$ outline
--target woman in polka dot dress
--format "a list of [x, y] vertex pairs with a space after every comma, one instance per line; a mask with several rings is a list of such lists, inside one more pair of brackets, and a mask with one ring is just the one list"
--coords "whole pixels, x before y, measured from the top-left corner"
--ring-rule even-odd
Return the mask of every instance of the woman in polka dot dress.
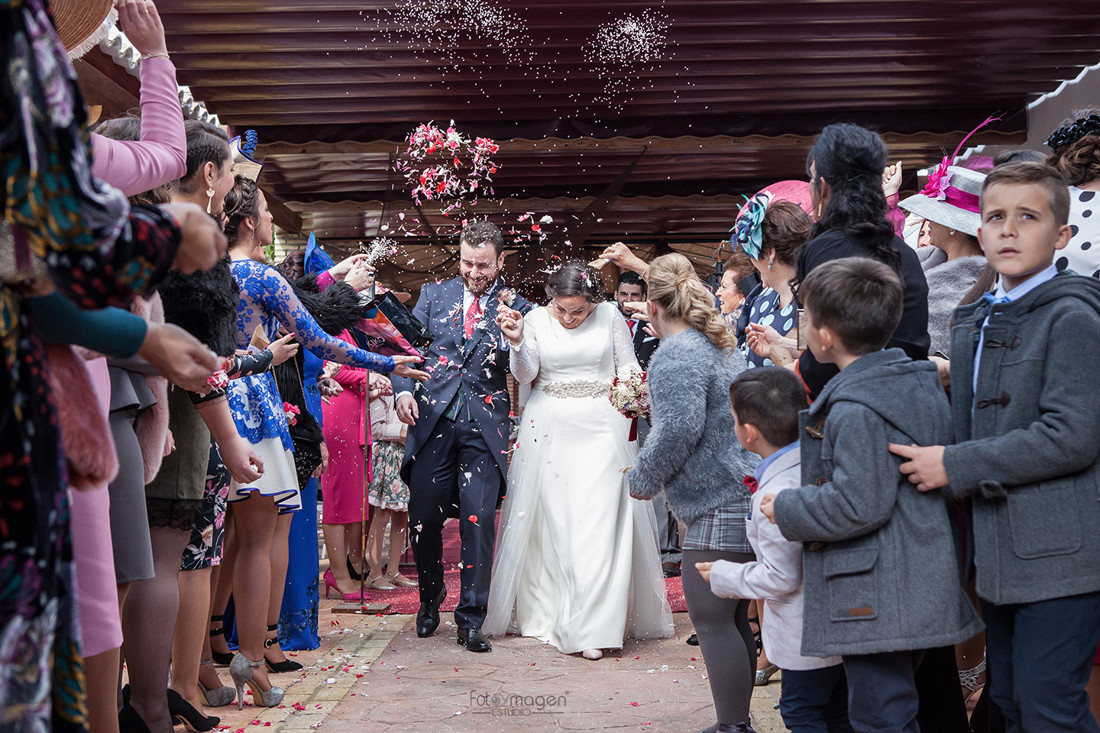
[[[799, 249], [808, 237], [812, 221], [808, 214], [794, 202], [779, 200], [769, 203], [760, 225], [761, 233], [759, 251], [750, 253], [751, 245], [742, 247], [751, 258], [760, 275], [764, 289], [752, 303], [748, 322], [775, 329], [782, 336], [792, 335], [797, 325], [797, 307], [790, 283], [795, 274]], [[745, 346], [744, 351], [751, 367], [774, 365], [772, 359], [755, 353]]]
[[1046, 142], [1053, 152], [1048, 161], [1066, 177], [1071, 197], [1069, 222], [1072, 234], [1070, 244], [1056, 256], [1055, 263], [1059, 270], [1069, 269], [1079, 274], [1100, 278], [1100, 109], [1086, 109], [1076, 113], [1054, 132]]
[[[1055, 263], [1059, 270], [1069, 269], [1079, 274], [1100, 278], [1100, 109], [1086, 109], [1076, 113], [1051, 134], [1046, 143], [1054, 151], [1047, 161], [1064, 175], [1069, 183], [1071, 239], [1067, 247], [1057, 253]], [[1100, 649], [1098, 649], [1088, 686], [1094, 716], [1100, 718]]]

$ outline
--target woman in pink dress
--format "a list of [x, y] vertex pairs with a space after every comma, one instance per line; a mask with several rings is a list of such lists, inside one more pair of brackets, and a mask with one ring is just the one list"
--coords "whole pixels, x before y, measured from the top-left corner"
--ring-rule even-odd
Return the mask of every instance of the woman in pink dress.
[[[367, 569], [362, 568], [362, 523], [365, 517], [366, 487], [370, 480], [369, 448], [371, 441], [366, 405], [373, 381], [386, 382], [382, 374], [375, 375], [363, 369], [341, 365], [332, 377], [344, 387], [343, 392], [323, 407], [324, 413], [323, 429], [330, 456], [329, 466], [321, 478], [323, 505], [322, 512], [323, 534], [331, 568], [325, 573], [326, 598], [332, 588], [348, 600], [359, 600], [359, 586], [355, 578]], [[350, 335], [346, 331], [341, 338], [351, 341]]]

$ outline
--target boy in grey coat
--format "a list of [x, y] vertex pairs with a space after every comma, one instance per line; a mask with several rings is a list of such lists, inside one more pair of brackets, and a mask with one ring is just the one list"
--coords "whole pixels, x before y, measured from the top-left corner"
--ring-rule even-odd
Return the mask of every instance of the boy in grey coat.
[[1100, 281], [1057, 271], [1053, 255], [1070, 241], [1068, 188], [1057, 172], [1041, 163], [1022, 163], [997, 167], [985, 180], [981, 198], [982, 220], [978, 238], [1001, 282], [993, 296], [955, 310], [951, 370], [956, 445], [924, 447], [894, 446], [893, 451], [911, 460], [900, 468], [923, 491], [941, 488], [953, 496], [970, 498], [977, 587], [987, 628], [987, 655], [992, 697], [1004, 713], [1008, 731], [1098, 731], [1085, 691], [1100, 635], [1100, 361]]
[[900, 461], [889, 453], [889, 443], [935, 444], [951, 436], [949, 408], [934, 365], [912, 361], [899, 349], [882, 350], [901, 317], [903, 286], [889, 266], [866, 258], [845, 258], [818, 266], [799, 285], [807, 344], [819, 362], [835, 364], [841, 369], [801, 418], [802, 489], [763, 496], [760, 508], [789, 540], [803, 542], [804, 617], [802, 652], [809, 656], [841, 655], [849, 685], [849, 715], [855, 731], [919, 732], [915, 672], [925, 649], [958, 643], [981, 631], [981, 623], [962, 586], [947, 505], [940, 496], [916, 492], [897, 471]]

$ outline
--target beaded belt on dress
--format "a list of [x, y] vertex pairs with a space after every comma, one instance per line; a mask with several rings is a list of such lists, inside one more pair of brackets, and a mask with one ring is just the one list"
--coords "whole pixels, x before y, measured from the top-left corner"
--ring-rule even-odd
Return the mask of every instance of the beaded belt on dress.
[[584, 380], [572, 380], [545, 383], [541, 388], [545, 393], [551, 396], [561, 398], [582, 398], [605, 397], [609, 395], [611, 387], [610, 383]]

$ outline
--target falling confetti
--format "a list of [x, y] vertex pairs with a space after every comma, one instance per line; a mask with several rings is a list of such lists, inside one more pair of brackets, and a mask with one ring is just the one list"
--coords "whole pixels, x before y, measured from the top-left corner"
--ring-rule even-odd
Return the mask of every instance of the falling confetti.
[[367, 256], [364, 264], [371, 266], [375, 266], [383, 260], [397, 254], [398, 250], [398, 246], [395, 240], [385, 237], [375, 237], [369, 244], [362, 247], [361, 249]]
[[389, 27], [410, 40], [410, 45], [419, 50], [435, 52], [449, 62], [464, 62], [463, 45], [472, 42], [486, 49], [497, 49], [510, 63], [519, 64], [533, 60], [532, 44], [524, 19], [519, 15], [490, 0], [403, 0], [393, 7], [381, 10], [390, 17]]
[[584, 46], [585, 59], [599, 72], [599, 77], [605, 80], [604, 92], [592, 100], [598, 104], [606, 104], [621, 112], [623, 104], [647, 71], [668, 60], [671, 55], [668, 51], [667, 34], [670, 26], [667, 15], [658, 10], [646, 9], [638, 15], [629, 14], [598, 27], [594, 35]]

